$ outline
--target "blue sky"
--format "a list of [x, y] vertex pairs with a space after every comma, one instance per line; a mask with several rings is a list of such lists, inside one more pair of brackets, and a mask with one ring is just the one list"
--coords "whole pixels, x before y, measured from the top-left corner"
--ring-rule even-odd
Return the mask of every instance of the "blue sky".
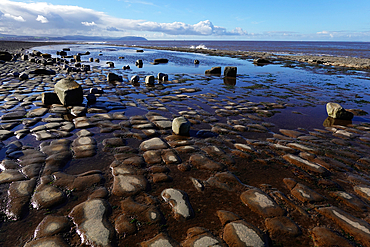
[[345, 41], [370, 41], [370, 0], [349, 1], [345, 0], [313, 0], [309, 1], [291, 0], [267, 0], [263, 1], [249, 0], [233, 0], [223, 1], [197, 0], [178, 1], [170, 0], [62, 0], [34, 1], [24, 0], [0, 0], [0, 33], [7, 34], [41, 36], [85, 35], [118, 37], [127, 36], [141, 36], [148, 39], [195, 40], [312, 40]]

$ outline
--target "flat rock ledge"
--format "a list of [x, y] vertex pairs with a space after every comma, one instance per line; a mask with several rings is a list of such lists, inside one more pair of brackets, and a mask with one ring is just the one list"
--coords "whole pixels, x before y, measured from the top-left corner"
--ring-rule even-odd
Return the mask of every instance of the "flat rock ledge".
[[77, 232], [79, 233], [82, 243], [87, 245], [108, 247], [112, 246], [111, 243], [114, 236], [114, 229], [112, 225], [108, 222], [107, 214], [110, 209], [109, 205], [105, 200], [101, 199], [93, 199], [82, 203], [73, 208], [69, 215], [72, 219], [77, 228]]

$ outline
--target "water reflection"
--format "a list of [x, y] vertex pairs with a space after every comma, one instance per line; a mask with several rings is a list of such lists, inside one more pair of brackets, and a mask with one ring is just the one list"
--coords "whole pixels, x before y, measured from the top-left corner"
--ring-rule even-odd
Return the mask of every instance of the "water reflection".
[[224, 84], [230, 86], [235, 86], [236, 84], [236, 78], [234, 77], [224, 77], [223, 80], [224, 80]]
[[352, 120], [345, 120], [339, 119], [335, 119], [331, 117], [328, 117], [324, 120], [323, 125], [325, 127], [330, 127], [334, 125], [348, 126], [348, 125], [352, 124]]

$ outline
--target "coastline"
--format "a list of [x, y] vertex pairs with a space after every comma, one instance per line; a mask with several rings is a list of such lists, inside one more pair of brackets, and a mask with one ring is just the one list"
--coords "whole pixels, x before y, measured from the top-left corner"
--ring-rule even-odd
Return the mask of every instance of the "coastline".
[[[313, 64], [318, 64], [339, 67], [353, 68], [363, 70], [370, 70], [370, 58], [347, 57], [331, 56], [305, 55], [281, 55], [268, 52], [244, 51], [217, 50], [209, 49], [200, 49], [177, 47], [142, 46], [128, 46], [130, 47], [151, 49], [160, 50], [165, 50], [182, 52], [197, 53], [207, 54], [213, 56], [225, 56], [236, 57], [242, 59], [255, 59], [262, 58], [270, 60], [272, 62], [299, 62]], [[0, 40], [0, 51], [6, 51], [12, 53], [20, 53], [24, 50], [39, 46], [44, 46], [60, 44], [72, 44], [75, 42], [48, 42], [42, 41], [38, 42], [20, 41], [4, 41]], [[120, 44], [115, 46], [121, 46]]]
[[43, 46], [61, 44], [71, 44], [74, 42], [50, 42], [42, 41], [38, 42], [30, 41], [10, 41], [0, 40], [0, 51], [5, 51], [11, 53], [19, 53], [27, 49], [28, 49], [39, 46]]
[[267, 59], [271, 61], [280, 61], [303, 62], [313, 64], [320, 64], [332, 66], [341, 67], [354, 68], [364, 70], [370, 70], [370, 59], [365, 58], [349, 57], [324, 56], [306, 55], [277, 55], [273, 53], [267, 52], [243, 51], [216, 50], [210, 49], [198, 49], [188, 48], [168, 47], [146, 46], [133, 46], [131, 47], [152, 49], [161, 50], [165, 50], [183, 52], [199, 53], [206, 54], [214, 56], [224, 56], [237, 57], [243, 59], [252, 59], [263, 58]]

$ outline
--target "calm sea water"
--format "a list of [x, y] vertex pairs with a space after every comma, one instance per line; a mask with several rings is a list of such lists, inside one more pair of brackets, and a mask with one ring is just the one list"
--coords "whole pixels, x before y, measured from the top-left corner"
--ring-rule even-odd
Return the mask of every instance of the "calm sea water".
[[215, 49], [224, 50], [247, 51], [272, 52], [276, 54], [319, 55], [342, 56], [370, 58], [370, 42], [328, 42], [296, 41], [171, 41], [165, 40], [167, 41], [124, 41], [108, 42], [112, 44], [125, 45], [149, 46], [170, 47], [175, 47]]

